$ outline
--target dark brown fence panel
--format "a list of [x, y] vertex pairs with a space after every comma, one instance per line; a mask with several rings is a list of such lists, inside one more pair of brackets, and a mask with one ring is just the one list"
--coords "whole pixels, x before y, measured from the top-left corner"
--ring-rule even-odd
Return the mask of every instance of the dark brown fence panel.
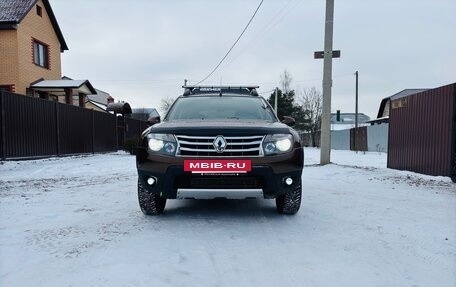
[[451, 84], [396, 100], [391, 102], [389, 123], [388, 160], [387, 167], [403, 170], [407, 170], [425, 174], [434, 175], [451, 176], [454, 170], [455, 120], [455, 84]]
[[350, 150], [355, 151], [367, 151], [368, 149], [367, 136], [367, 127], [359, 127], [356, 129], [354, 128], [350, 129]]
[[1, 91], [0, 92], [0, 159], [4, 159], [5, 157], [5, 150], [6, 146], [5, 141], [5, 129], [4, 116], [5, 112], [4, 110], [5, 104], [3, 103], [4, 101], [4, 97], [5, 97]]
[[106, 113], [93, 111], [94, 121], [94, 151], [96, 152], [113, 151], [117, 150], [116, 125], [116, 118], [114, 115]]
[[451, 151], [452, 157], [451, 178], [455, 183], [456, 181], [456, 84], [454, 85], [453, 86], [453, 113], [452, 132], [452, 144], [451, 142], [452, 149], [452, 153]]
[[91, 110], [59, 103], [59, 136], [59, 148], [60, 154], [93, 153], [93, 135], [92, 114]]
[[56, 131], [57, 127], [56, 122], [56, 103], [44, 100], [21, 96], [6, 92], [1, 92], [2, 102], [2, 110], [3, 142], [4, 146], [2, 147], [4, 151], [3, 158], [25, 158], [33, 156], [36, 157], [54, 155], [58, 152], [56, 146], [57, 140]]
[[126, 136], [124, 137], [128, 140], [129, 139], [139, 138], [142, 133], [147, 127], [147, 122], [135, 119], [129, 118], [124, 118], [125, 124], [125, 130]]
[[0, 91], [0, 159], [31, 158], [86, 153], [114, 151], [124, 148], [123, 144], [119, 145], [117, 135], [122, 139], [127, 138], [138, 138], [142, 132], [147, 126], [147, 122], [126, 118], [128, 128], [119, 132], [117, 129], [116, 116], [108, 113], [100, 112], [41, 99]]
[[117, 115], [116, 117], [116, 121], [117, 135], [118, 149], [123, 149], [125, 142], [125, 134], [126, 136], [124, 125], [124, 117], [120, 115]]

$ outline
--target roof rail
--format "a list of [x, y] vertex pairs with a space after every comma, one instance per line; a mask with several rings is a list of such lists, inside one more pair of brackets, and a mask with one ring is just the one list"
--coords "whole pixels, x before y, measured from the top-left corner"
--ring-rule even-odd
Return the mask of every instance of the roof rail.
[[246, 95], [259, 96], [256, 90], [260, 86], [189, 86], [185, 85], [181, 87], [185, 89], [183, 96], [197, 95], [206, 94], [218, 94], [221, 96], [224, 94], [231, 94]]

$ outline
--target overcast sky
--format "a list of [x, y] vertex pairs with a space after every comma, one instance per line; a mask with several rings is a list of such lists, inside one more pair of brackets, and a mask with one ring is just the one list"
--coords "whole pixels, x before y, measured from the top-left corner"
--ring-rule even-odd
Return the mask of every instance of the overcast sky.
[[[77, 79], [88, 79], [97, 88], [110, 93], [115, 99], [129, 102], [132, 107], [159, 107], [161, 98], [179, 96], [182, 92], [182, 85], [185, 79], [194, 84], [206, 76], [224, 55], [247, 23], [260, 0], [193, 0], [140, 1], [102, 0], [50, 0], [52, 6], [69, 48], [62, 56], [62, 74]], [[332, 111], [355, 112], [355, 71], [359, 70], [359, 111], [375, 118], [381, 99], [407, 88], [431, 88], [456, 82], [456, 0], [335, 0], [334, 49], [341, 50], [341, 59], [334, 59]], [[205, 84], [259, 84], [259, 93], [268, 91], [279, 85], [281, 73], [287, 68], [293, 78], [292, 87], [297, 91], [314, 86], [321, 91], [323, 70], [323, 61], [313, 59], [313, 51], [323, 50], [325, 0], [265, 0], [248, 30], [221, 67]]]

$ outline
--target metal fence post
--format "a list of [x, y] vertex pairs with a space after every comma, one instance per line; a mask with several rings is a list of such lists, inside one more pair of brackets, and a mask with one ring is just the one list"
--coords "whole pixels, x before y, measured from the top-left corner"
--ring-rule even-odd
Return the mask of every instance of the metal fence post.
[[116, 142], [116, 151], [120, 150], [119, 149], [119, 140], [118, 127], [117, 116], [114, 112], [115, 126], [115, 134], [116, 140], [115, 138]]
[[4, 95], [4, 94], [1, 90], [0, 93], [0, 114], [1, 128], [1, 150], [0, 148], [1, 153], [1, 157], [3, 160], [6, 159], [6, 143], [5, 118], [5, 113], [4, 108], [5, 110]]
[[452, 147], [451, 154], [452, 160], [451, 173], [451, 178], [453, 182], [456, 182], [456, 84], [454, 84], [453, 87], [453, 112], [452, 117], [453, 121], [452, 126], [453, 124], [452, 131]]
[[92, 127], [92, 152], [94, 155], [95, 151], [95, 126], [94, 113], [94, 109], [91, 109], [91, 113]]
[[56, 131], [56, 146], [57, 156], [60, 156], [60, 129], [59, 112], [59, 103], [57, 102], [55, 102], [55, 113]]

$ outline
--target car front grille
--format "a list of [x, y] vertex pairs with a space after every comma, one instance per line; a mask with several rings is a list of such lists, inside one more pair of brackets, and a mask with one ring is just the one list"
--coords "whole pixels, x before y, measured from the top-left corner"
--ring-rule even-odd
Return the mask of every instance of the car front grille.
[[[175, 135], [178, 142], [178, 155], [192, 157], [190, 156], [205, 157], [227, 157], [250, 156], [262, 156], [263, 154], [262, 147], [263, 135], [246, 136], [197, 136]], [[214, 143], [218, 137], [222, 137], [226, 144], [226, 146], [222, 152], [216, 151]]]

